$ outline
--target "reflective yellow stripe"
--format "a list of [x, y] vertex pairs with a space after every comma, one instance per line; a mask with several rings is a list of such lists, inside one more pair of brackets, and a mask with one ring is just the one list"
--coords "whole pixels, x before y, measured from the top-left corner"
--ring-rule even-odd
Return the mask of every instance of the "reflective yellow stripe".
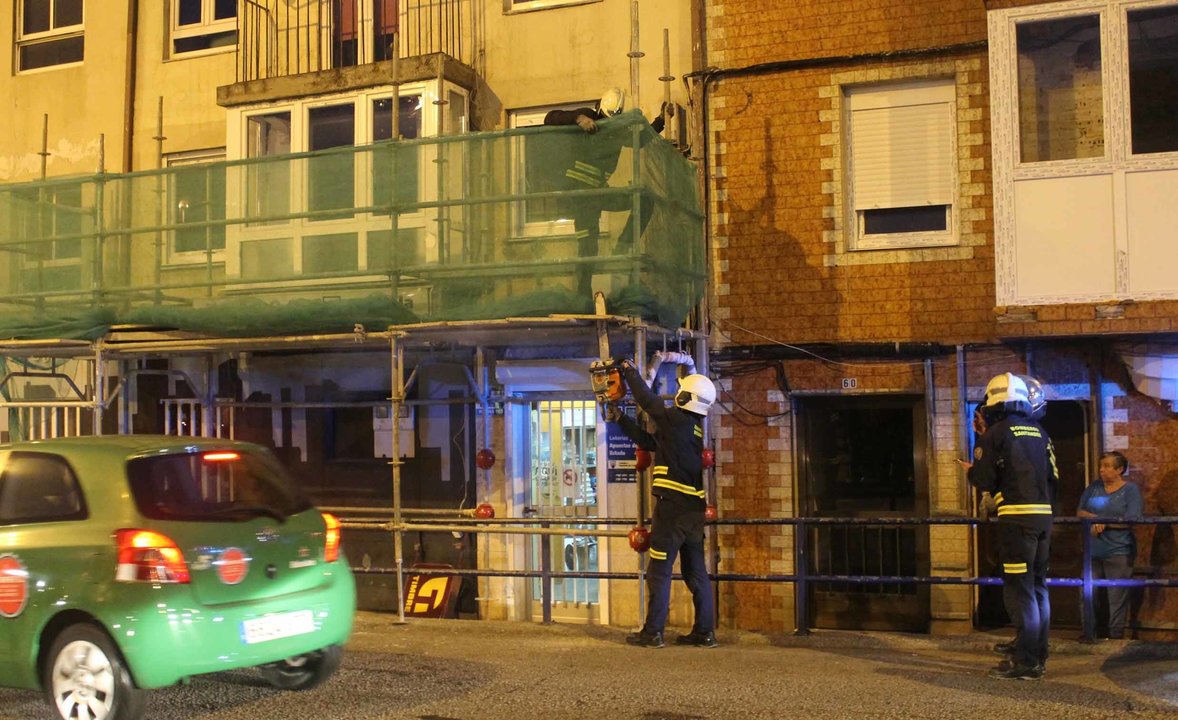
[[650, 558], [654, 560], [666, 560], [667, 556], [666, 552], [658, 551], [653, 548], [649, 548], [649, 554]]
[[568, 178], [593, 187], [600, 187], [601, 183], [599, 179], [571, 170], [569, 170], [565, 173]]
[[1003, 563], [1003, 571], [1008, 574], [1025, 574], [1028, 570], [1027, 565], [1024, 561], [1023, 563]]
[[1051, 515], [1052, 511], [1050, 504], [1022, 504], [1020, 505], [1006, 505], [999, 507], [997, 512], [999, 516], [1008, 515]]
[[574, 160], [574, 169], [593, 175], [604, 177], [605, 173], [602, 169], [592, 164], [577, 160]]
[[705, 490], [697, 490], [693, 487], [664, 478], [656, 478], [652, 483], [652, 487], [657, 487], [669, 489], [685, 494], [701, 498], [705, 497]]
[[1002, 493], [998, 492], [993, 495], [993, 500], [994, 498], [995, 503], [1000, 504], [1003, 502], [1003, 497]]
[[652, 468], [652, 472], [656, 474], [660, 473], [665, 474], [668, 470], [668, 466], [664, 465], [653, 465]]
[[589, 164], [575, 160], [574, 166], [566, 171], [566, 177], [594, 187], [600, 187], [604, 185], [605, 181], [605, 174], [601, 169]]
[[694, 436], [702, 438], [703, 436], [703, 432], [702, 427], [698, 426], [693, 427]]

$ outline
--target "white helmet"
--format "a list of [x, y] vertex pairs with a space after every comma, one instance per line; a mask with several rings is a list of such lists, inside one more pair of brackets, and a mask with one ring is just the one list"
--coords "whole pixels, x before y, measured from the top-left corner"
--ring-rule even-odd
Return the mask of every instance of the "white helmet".
[[605, 117], [611, 117], [623, 111], [625, 103], [625, 94], [623, 90], [617, 87], [613, 87], [606, 91], [598, 103], [598, 110], [601, 115]]
[[1044, 412], [1047, 401], [1042, 385], [1037, 379], [1028, 375], [1018, 375], [1017, 377], [1023, 381], [1027, 389], [1027, 394], [1031, 416], [1036, 418], [1041, 417]]
[[715, 386], [709, 378], [700, 374], [690, 374], [679, 379], [679, 389], [675, 397], [675, 405], [686, 411], [701, 415], [707, 415], [710, 407], [716, 399], [716, 393]]
[[1020, 377], [1008, 372], [993, 377], [986, 386], [985, 397], [983, 405], [986, 411], [993, 412], [1001, 411], [1006, 412], [1019, 412], [1030, 415], [1032, 411], [1027, 385]]

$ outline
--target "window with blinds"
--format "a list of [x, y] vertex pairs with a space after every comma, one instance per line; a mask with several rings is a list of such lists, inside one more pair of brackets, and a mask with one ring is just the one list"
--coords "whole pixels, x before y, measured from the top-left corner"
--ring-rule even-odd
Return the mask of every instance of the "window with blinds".
[[847, 185], [854, 230], [850, 247], [855, 250], [887, 249], [955, 244], [957, 237], [953, 215], [956, 194], [955, 87], [952, 80], [850, 88], [846, 90], [848, 166]]

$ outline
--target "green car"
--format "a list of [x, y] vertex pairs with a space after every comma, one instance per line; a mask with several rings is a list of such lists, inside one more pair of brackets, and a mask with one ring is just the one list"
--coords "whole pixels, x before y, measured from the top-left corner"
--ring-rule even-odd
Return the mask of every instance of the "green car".
[[106, 436], [27, 442], [0, 446], [0, 685], [43, 690], [61, 719], [129, 720], [142, 716], [146, 689], [168, 686], [196, 675], [253, 666], [275, 687], [299, 691], [319, 685], [337, 669], [355, 617], [355, 583], [341, 549], [338, 520], [316, 510], [269, 451], [257, 445], [216, 439], [157, 436]]

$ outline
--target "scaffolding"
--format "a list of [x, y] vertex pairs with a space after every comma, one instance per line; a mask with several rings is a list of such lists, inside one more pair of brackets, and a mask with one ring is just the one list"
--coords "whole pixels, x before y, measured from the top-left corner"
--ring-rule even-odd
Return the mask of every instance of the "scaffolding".
[[[590, 289], [605, 292], [612, 312], [675, 327], [681, 325], [702, 297], [706, 280], [703, 223], [695, 167], [653, 130], [638, 111], [602, 121], [592, 136], [575, 127], [541, 127], [384, 142], [308, 153], [169, 167], [151, 171], [52, 179], [0, 186], [0, 304], [6, 306], [0, 337], [97, 339], [116, 324], [162, 327], [217, 336], [245, 337], [348, 331], [357, 324], [373, 328], [435, 322], [593, 312]], [[568, 174], [580, 162], [614, 171], [598, 186], [570, 183]]]

